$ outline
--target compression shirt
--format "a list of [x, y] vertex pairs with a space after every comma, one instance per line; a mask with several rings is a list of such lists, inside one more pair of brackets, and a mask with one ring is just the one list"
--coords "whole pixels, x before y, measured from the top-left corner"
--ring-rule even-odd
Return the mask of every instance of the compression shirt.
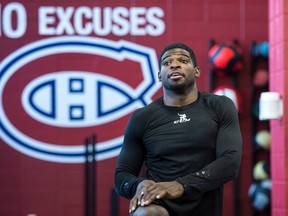
[[[223, 184], [237, 177], [240, 165], [242, 146], [242, 139], [238, 119], [237, 111], [232, 101], [227, 96], [220, 96], [199, 91], [197, 100], [191, 104], [183, 107], [174, 107], [163, 105], [163, 98], [159, 98], [148, 105], [135, 111], [132, 115], [126, 127], [122, 149], [119, 155], [115, 176], [115, 182], [117, 193], [131, 200], [134, 195], [138, 185], [143, 179], [149, 179], [156, 182], [167, 181], [177, 181], [183, 185], [185, 189], [184, 195], [178, 199], [168, 200], [161, 200], [169, 211], [170, 215], [185, 216], [220, 216], [222, 213], [222, 194]], [[146, 176], [138, 176], [144, 163], [146, 167]]]

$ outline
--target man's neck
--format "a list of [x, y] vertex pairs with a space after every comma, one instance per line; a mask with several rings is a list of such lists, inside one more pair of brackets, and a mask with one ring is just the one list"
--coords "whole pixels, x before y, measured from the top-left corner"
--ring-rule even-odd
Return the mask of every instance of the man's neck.
[[163, 102], [166, 106], [181, 107], [188, 105], [192, 103], [197, 100], [198, 96], [198, 92], [197, 89], [185, 95], [183, 94], [178, 94], [170, 92], [164, 91]]

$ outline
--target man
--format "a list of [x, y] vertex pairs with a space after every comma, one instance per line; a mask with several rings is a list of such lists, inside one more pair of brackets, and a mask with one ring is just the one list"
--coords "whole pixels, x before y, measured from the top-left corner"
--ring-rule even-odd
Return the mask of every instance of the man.
[[[136, 110], [132, 115], [126, 128], [123, 145], [118, 160], [115, 176], [116, 189], [118, 194], [130, 199], [129, 213], [134, 216], [218, 216], [222, 215], [223, 184], [237, 177], [241, 160], [242, 140], [236, 108], [229, 98], [198, 91], [196, 81], [200, 74], [194, 51], [186, 45], [181, 43], [173, 43], [165, 48], [161, 53], [159, 62], [160, 66], [159, 79], [162, 83], [164, 96], [156, 100], [147, 106]], [[144, 162], [146, 172], [145, 177], [139, 177]]]

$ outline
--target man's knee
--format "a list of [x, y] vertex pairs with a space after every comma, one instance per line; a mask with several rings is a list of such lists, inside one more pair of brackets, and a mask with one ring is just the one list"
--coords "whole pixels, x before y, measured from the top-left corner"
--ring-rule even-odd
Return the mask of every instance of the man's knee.
[[163, 207], [158, 205], [148, 205], [150, 206], [142, 207], [138, 207], [135, 212], [132, 213], [131, 216], [169, 216], [169, 214], [167, 210]]

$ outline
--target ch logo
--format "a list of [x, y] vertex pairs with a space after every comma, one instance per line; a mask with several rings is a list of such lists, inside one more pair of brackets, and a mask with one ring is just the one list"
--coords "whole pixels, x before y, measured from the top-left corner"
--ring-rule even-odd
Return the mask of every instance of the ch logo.
[[[0, 135], [4, 142], [18, 151], [35, 158], [49, 161], [67, 163], [83, 163], [85, 149], [82, 143], [85, 131], [94, 127], [106, 139], [96, 144], [97, 161], [117, 156], [121, 148], [123, 136], [120, 132], [113, 134], [121, 125], [126, 124], [126, 120], [121, 123], [121, 119], [128, 115], [134, 110], [151, 102], [153, 96], [160, 86], [157, 81], [157, 76], [158, 65], [155, 50], [150, 48], [126, 41], [114, 41], [92, 37], [73, 37], [66, 36], [46, 39], [31, 43], [10, 54], [0, 64]], [[123, 72], [118, 64], [124, 64], [133, 65], [135, 69]], [[129, 80], [130, 76], [143, 78], [134, 83]], [[97, 60], [102, 62], [98, 67], [93, 66], [92, 62]], [[56, 59], [68, 59], [58, 65]], [[40, 138], [39, 131], [45, 133]], [[115, 70], [113, 78], [111, 70]], [[81, 140], [78, 144], [75, 140]]]
[[186, 114], [179, 114], [178, 112], [178, 116], [181, 118], [178, 120], [174, 121], [174, 124], [182, 123], [190, 121], [190, 117], [188, 120]]

